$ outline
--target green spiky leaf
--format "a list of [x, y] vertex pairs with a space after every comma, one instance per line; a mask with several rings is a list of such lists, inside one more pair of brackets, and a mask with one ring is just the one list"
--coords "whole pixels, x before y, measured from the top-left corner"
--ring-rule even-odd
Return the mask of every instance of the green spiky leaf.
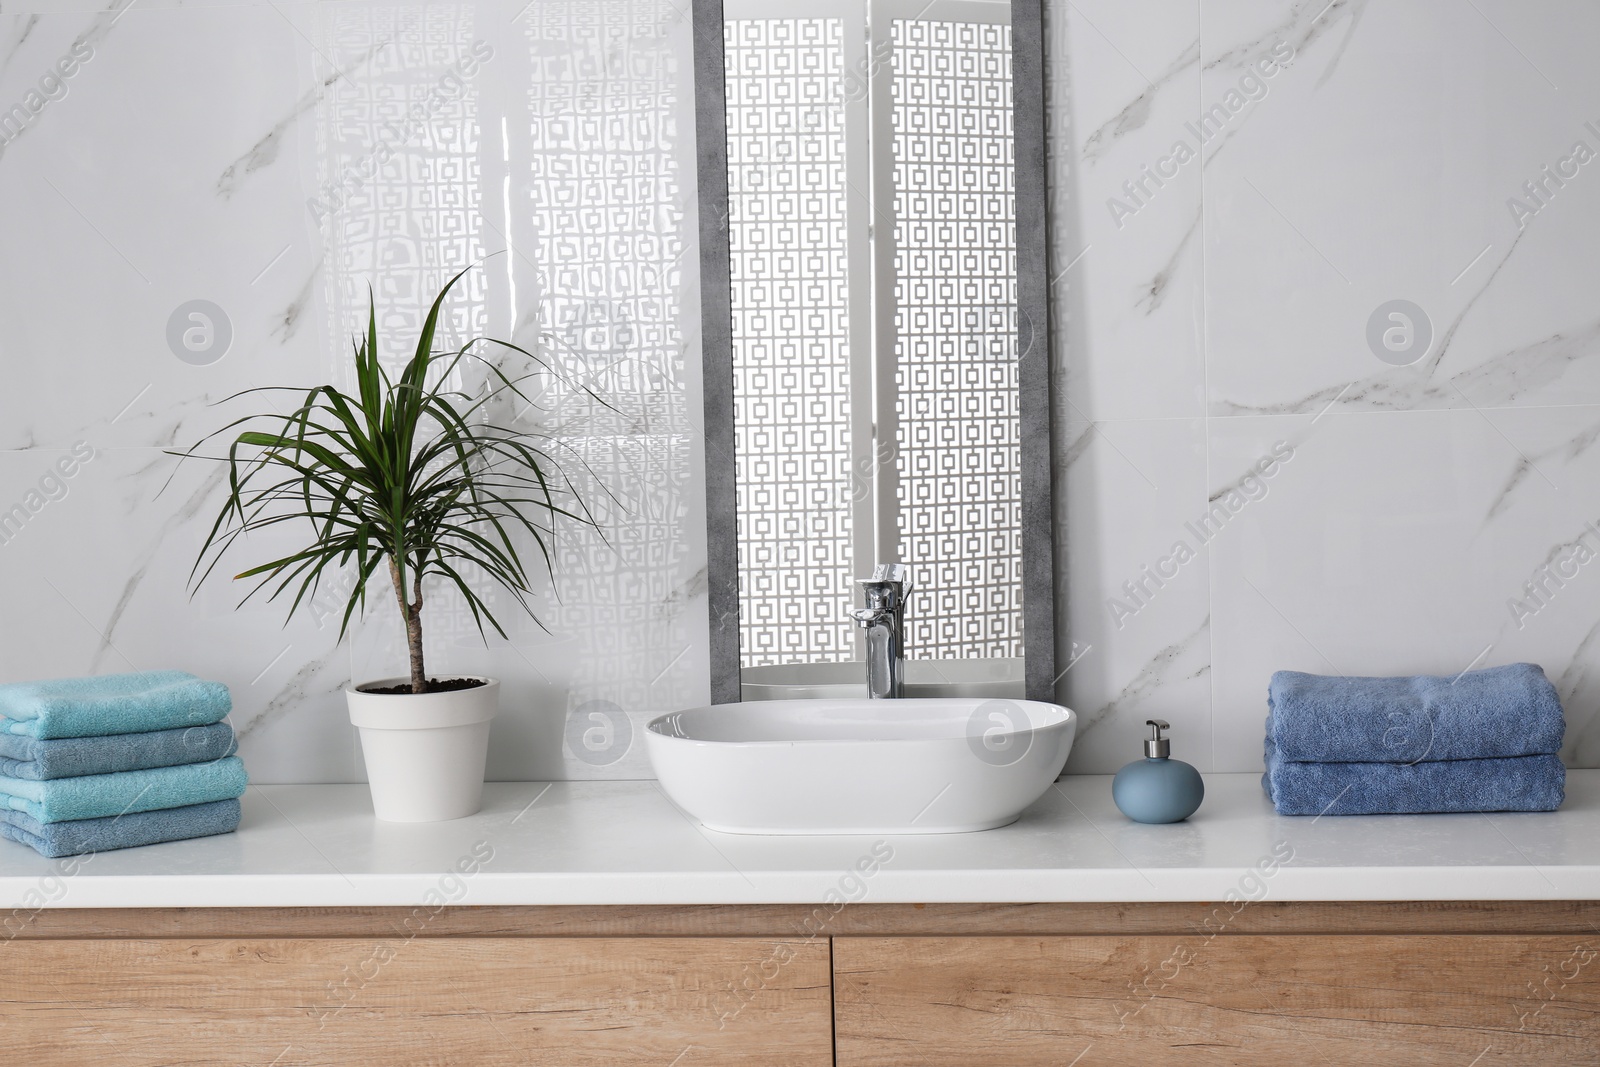
[[[595, 527], [597, 522], [557, 458], [560, 442], [498, 424], [488, 417], [496, 400], [514, 397], [531, 404], [522, 388], [532, 378], [560, 373], [552, 364], [508, 342], [480, 337], [453, 351], [434, 351], [442, 307], [464, 270], [451, 278], [433, 301], [412, 354], [397, 379], [391, 379], [378, 358], [375, 298], [370, 295], [365, 335], [354, 343], [355, 389], [348, 393], [332, 385], [282, 391], [301, 397], [294, 411], [237, 419], [177, 456], [218, 460], [228, 466], [227, 493], [189, 575], [192, 589], [208, 578], [222, 557], [243, 535], [288, 526], [308, 537], [296, 552], [249, 567], [235, 578], [256, 581], [245, 597], [286, 598], [291, 615], [343, 569], [352, 571], [340, 621], [340, 639], [364, 607], [370, 581], [383, 574], [394, 586], [391, 601], [404, 615], [419, 648], [423, 582], [432, 577], [461, 596], [485, 640], [489, 629], [504, 637], [506, 630], [473, 580], [499, 585], [531, 616], [532, 580], [549, 570], [556, 522], [569, 521]], [[534, 362], [534, 372], [512, 377], [478, 350], [518, 352]], [[482, 391], [469, 393], [456, 383], [468, 364], [488, 369]], [[232, 434], [226, 456], [202, 456], [203, 446]], [[427, 679], [413, 659], [413, 691], [426, 691]], [[525, 565], [518, 543], [537, 549], [535, 570]]]

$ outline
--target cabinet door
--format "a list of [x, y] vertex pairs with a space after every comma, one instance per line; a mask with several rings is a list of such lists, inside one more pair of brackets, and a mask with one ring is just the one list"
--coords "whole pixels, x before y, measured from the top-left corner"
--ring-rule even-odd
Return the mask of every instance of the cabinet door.
[[0, 1033], [8, 1061], [20, 1064], [127, 1067], [161, 1064], [349, 1065], [563, 1065], [832, 1064], [829, 975], [827, 941], [670, 938], [666, 939], [417, 939], [410, 940], [14, 941], [0, 947]]
[[838, 938], [834, 947], [837, 1065], [1051, 1065], [1172, 1064], [1265, 1065], [1404, 1064], [1454, 1066], [1600, 1063], [1600, 936], [1261, 936]]

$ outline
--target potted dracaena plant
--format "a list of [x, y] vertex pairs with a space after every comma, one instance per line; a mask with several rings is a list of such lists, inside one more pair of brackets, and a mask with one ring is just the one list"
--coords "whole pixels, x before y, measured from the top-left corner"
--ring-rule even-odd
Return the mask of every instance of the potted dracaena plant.
[[[352, 579], [338, 632], [342, 641], [374, 581], [404, 622], [410, 675], [353, 685], [347, 691], [350, 718], [360, 734], [376, 816], [387, 821], [428, 822], [469, 816], [480, 808], [490, 722], [497, 710], [499, 682], [486, 677], [432, 678], [424, 667], [424, 594], [437, 584], [458, 592], [486, 641], [485, 624], [507, 636], [475, 583], [498, 585], [532, 616], [530, 571], [522, 556], [536, 550], [539, 568], [550, 573], [549, 545], [558, 519], [596, 524], [576, 489], [545, 447], [549, 442], [492, 421], [497, 402], [525, 397], [522, 383], [555, 370], [537, 357], [508, 342], [478, 336], [456, 351], [434, 352], [441, 305], [463, 270], [435, 297], [410, 359], [393, 379], [378, 359], [375, 299], [370, 302], [366, 336], [355, 341], [355, 392], [328, 385], [313, 388], [269, 387], [241, 392], [289, 391], [303, 398], [292, 412], [239, 418], [181, 454], [194, 457], [206, 443], [239, 429], [225, 456], [204, 457], [228, 464], [228, 492], [191, 572], [192, 588], [204, 581], [240, 536], [289, 524], [309, 535], [304, 547], [235, 576], [258, 581], [244, 600], [270, 587], [269, 602], [292, 591], [291, 614], [337, 572], [348, 570]], [[536, 368], [514, 378], [478, 351], [483, 345], [522, 353]], [[484, 385], [471, 393], [457, 383], [471, 367], [483, 371]]]

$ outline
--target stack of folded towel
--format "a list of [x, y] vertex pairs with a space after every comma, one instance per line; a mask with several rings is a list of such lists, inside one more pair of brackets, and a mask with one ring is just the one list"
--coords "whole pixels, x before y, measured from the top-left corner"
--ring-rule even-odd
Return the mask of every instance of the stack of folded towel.
[[1538, 665], [1522, 663], [1469, 672], [1454, 677], [1344, 678], [1280, 671], [1270, 681], [1263, 784], [1279, 814], [1302, 815], [1556, 810], [1564, 798], [1565, 769], [1558, 755], [1566, 726], [1558, 694]]
[[180, 671], [155, 671], [0, 686], [0, 836], [29, 846], [47, 857], [60, 857], [231, 832], [237, 828], [246, 778], [231, 727], [222, 721], [232, 709], [227, 687]]

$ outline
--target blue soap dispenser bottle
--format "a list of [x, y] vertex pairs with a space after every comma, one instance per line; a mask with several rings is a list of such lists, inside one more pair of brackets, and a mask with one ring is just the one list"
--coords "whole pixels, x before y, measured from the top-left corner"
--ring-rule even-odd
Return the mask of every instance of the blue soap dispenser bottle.
[[1199, 808], [1204, 796], [1204, 784], [1200, 773], [1188, 763], [1170, 758], [1170, 742], [1162, 733], [1171, 727], [1166, 721], [1151, 719], [1145, 723], [1151, 727], [1151, 737], [1144, 741], [1145, 758], [1126, 765], [1116, 774], [1112, 785], [1113, 799], [1119, 809], [1132, 820], [1143, 823], [1171, 823], [1185, 819]]

